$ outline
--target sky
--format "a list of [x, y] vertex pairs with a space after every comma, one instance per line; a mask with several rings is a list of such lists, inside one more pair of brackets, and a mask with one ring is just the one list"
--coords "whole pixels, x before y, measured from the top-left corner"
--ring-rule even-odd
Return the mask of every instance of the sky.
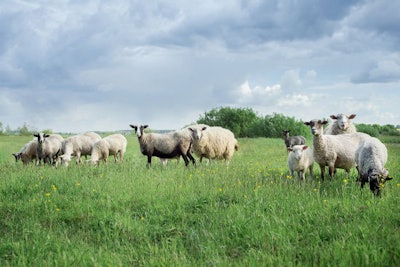
[[130, 0], [60, 0], [56, 1], [44, 0], [2, 0], [0, 4], [0, 123], [13, 129], [26, 125], [34, 129], [61, 132], [109, 131], [130, 129], [129, 124], [148, 124], [151, 129], [178, 129], [195, 122], [206, 112], [219, 107], [250, 108], [261, 116], [279, 113], [305, 121], [328, 117], [333, 114], [356, 114], [355, 123], [400, 125], [400, 1], [386, 0], [301, 0], [229, 0], [225, 1], [209, 0], [156, 0], [152, 1]]

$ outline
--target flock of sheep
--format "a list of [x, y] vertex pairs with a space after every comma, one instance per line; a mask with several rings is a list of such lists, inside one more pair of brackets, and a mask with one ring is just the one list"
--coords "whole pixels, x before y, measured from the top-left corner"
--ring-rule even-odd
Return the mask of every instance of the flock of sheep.
[[[367, 134], [357, 132], [352, 120], [356, 115], [339, 114], [330, 116], [334, 121], [323, 131], [324, 126], [328, 124], [328, 120], [313, 120], [304, 123], [311, 128], [313, 149], [307, 146], [305, 138], [301, 136], [289, 136], [289, 129], [283, 132], [286, 147], [289, 153], [287, 160], [289, 170], [292, 176], [296, 171], [300, 179], [305, 179], [305, 173], [308, 168], [312, 177], [314, 161], [320, 166], [322, 180], [325, 176], [325, 167], [328, 167], [330, 178], [334, 176], [336, 169], [344, 169], [348, 176], [351, 168], [357, 167], [362, 188], [368, 182], [373, 193], [379, 196], [386, 181], [392, 179], [384, 167], [387, 161], [387, 149], [383, 143]], [[169, 159], [182, 157], [187, 167], [190, 162], [196, 164], [192, 152], [199, 157], [201, 163], [203, 158], [210, 160], [215, 159], [224, 159], [228, 164], [239, 144], [231, 131], [221, 127], [196, 124], [179, 130], [166, 133], [147, 133], [143, 130], [149, 125], [130, 125], [134, 130], [139, 142], [141, 153], [147, 157], [147, 167], [151, 167], [151, 160], [153, 156], [160, 158], [164, 165]], [[127, 139], [122, 134], [113, 134], [102, 138], [93, 131], [65, 138], [56, 134], [51, 135], [42, 133], [36, 134], [34, 139], [23, 146], [19, 152], [14, 154], [17, 162], [20, 158], [24, 165], [34, 161], [39, 165], [41, 161], [55, 165], [60, 163], [67, 167], [73, 157], [76, 157], [76, 163], [82, 163], [81, 157], [91, 155], [89, 163], [98, 164], [102, 160], [106, 163], [109, 156], [113, 155], [115, 163], [119, 159], [123, 161], [127, 145]]]
[[345, 170], [348, 176], [351, 168], [356, 167], [359, 174], [359, 179], [362, 189], [366, 183], [369, 183], [371, 191], [379, 197], [386, 181], [392, 179], [389, 175], [388, 170], [384, 167], [387, 161], [388, 155], [386, 147], [379, 139], [372, 137], [367, 134], [357, 132], [352, 120], [356, 115], [351, 115], [339, 114], [330, 116], [334, 121], [323, 131], [324, 125], [328, 124], [328, 120], [312, 120], [304, 124], [310, 127], [313, 138], [312, 142], [313, 148], [306, 147], [304, 137], [298, 136], [289, 136], [288, 131], [284, 131], [284, 138], [287, 149], [289, 153], [287, 161], [292, 177], [295, 171], [301, 179], [305, 179], [305, 173], [309, 168], [311, 177], [313, 174], [313, 163], [316, 162], [320, 167], [322, 180], [325, 176], [325, 167], [329, 168], [329, 176], [332, 178], [336, 172], [337, 168]]
[[[183, 157], [186, 167], [191, 160], [194, 165], [195, 160], [191, 153], [196, 154], [201, 160], [206, 157], [209, 161], [213, 159], [224, 159], [227, 163], [233, 157], [234, 151], [238, 149], [238, 143], [233, 134], [230, 130], [220, 127], [211, 127], [202, 123], [201, 125], [192, 125], [181, 130], [164, 133], [145, 133], [144, 129], [148, 127], [147, 125], [139, 125], [141, 126], [129, 125], [134, 129], [140, 145], [140, 149], [143, 155], [148, 156], [147, 167], [151, 167], [151, 158], [154, 156], [160, 158], [163, 164], [167, 163], [167, 159]], [[24, 165], [28, 164], [34, 161], [38, 166], [41, 162], [58, 165], [60, 161], [62, 165], [67, 166], [71, 162], [72, 157], [76, 157], [76, 164], [82, 163], [82, 156], [91, 156], [89, 162], [93, 164], [98, 164], [102, 160], [106, 163], [109, 156], [113, 155], [115, 163], [119, 159], [123, 161], [127, 145], [127, 139], [121, 134], [114, 134], [101, 138], [97, 133], [91, 132], [87, 132], [69, 137], [65, 139], [61, 136], [56, 134], [48, 134], [42, 133], [34, 134], [35, 138], [23, 146], [18, 153], [13, 154], [16, 160], [21, 159]]]

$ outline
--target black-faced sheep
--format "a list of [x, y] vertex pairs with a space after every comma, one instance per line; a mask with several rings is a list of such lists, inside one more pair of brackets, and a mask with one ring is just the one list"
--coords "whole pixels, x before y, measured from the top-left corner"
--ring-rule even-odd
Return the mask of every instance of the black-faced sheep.
[[376, 196], [380, 196], [382, 188], [384, 187], [386, 181], [392, 179], [392, 177], [389, 177], [389, 173], [385, 166], [388, 156], [387, 148], [379, 139], [371, 137], [361, 142], [355, 153], [357, 168], [359, 175], [359, 179], [361, 182], [361, 187], [364, 187], [365, 183], [369, 183], [370, 189]]
[[329, 174], [332, 179], [336, 168], [344, 169], [348, 175], [350, 170], [350, 169], [355, 166], [355, 152], [360, 142], [365, 139], [371, 137], [368, 135], [363, 133], [359, 133], [336, 135], [324, 135], [323, 130], [323, 125], [325, 125], [329, 122], [325, 120], [312, 120], [309, 122], [305, 122], [305, 125], [310, 126], [313, 137], [313, 152], [314, 160], [319, 164], [321, 171], [321, 178], [324, 179], [325, 171], [325, 167], [328, 166], [329, 170]]
[[342, 114], [332, 115], [329, 117], [334, 120], [331, 124], [328, 125], [324, 132], [324, 134], [332, 135], [347, 134], [353, 133], [357, 132], [355, 126], [352, 122], [352, 118], [353, 120], [356, 116], [356, 114], [354, 114], [348, 115], [340, 113]]
[[127, 139], [121, 134], [112, 134], [94, 143], [91, 153], [91, 158], [89, 161], [90, 163], [97, 164], [102, 160], [106, 163], [110, 155], [114, 155], [114, 161], [116, 164], [119, 155], [120, 160], [122, 163], [124, 159], [124, 155], [126, 151], [127, 143]]
[[290, 136], [290, 130], [283, 130], [283, 137], [286, 147], [286, 148], [289, 153], [289, 148], [291, 148], [295, 145], [305, 145], [306, 141], [305, 137], [301, 136]]
[[187, 128], [192, 134], [193, 143], [192, 148], [194, 153], [199, 157], [201, 163], [203, 158], [207, 158], [210, 163], [210, 159], [224, 159], [228, 164], [231, 159], [233, 155], [235, 150], [238, 150], [238, 143], [231, 131], [222, 127], [215, 126], [211, 127], [206, 125], [193, 125]]
[[148, 127], [148, 125], [142, 125], [138, 126], [134, 125], [129, 126], [134, 129], [140, 145], [140, 149], [143, 155], [147, 156], [147, 167], [151, 167], [151, 159], [153, 156], [158, 157], [164, 159], [174, 158], [181, 155], [185, 162], [185, 165], [188, 166], [189, 162], [189, 158], [195, 165], [195, 160], [190, 152], [192, 143], [191, 137], [182, 130], [166, 133], [144, 133], [144, 129]]
[[80, 134], [72, 136], [64, 140], [62, 144], [62, 155], [58, 157], [60, 157], [63, 165], [68, 166], [72, 156], [76, 156], [76, 164], [81, 163], [81, 156], [91, 155], [93, 144], [102, 139], [97, 133], [91, 132]]
[[64, 139], [61, 135], [53, 134], [38, 133], [33, 135], [38, 138], [37, 139], [38, 143], [36, 156], [37, 162], [37, 164], [40, 164], [40, 160], [43, 159], [44, 163], [55, 163], [55, 160], [58, 154], [61, 153], [62, 143]]
[[290, 152], [287, 160], [290, 173], [293, 178], [294, 176], [294, 172], [297, 172], [299, 179], [305, 180], [305, 173], [309, 168], [310, 176], [313, 177], [313, 166], [314, 160], [313, 153], [312, 149], [305, 145], [294, 145], [293, 147], [287, 148]]

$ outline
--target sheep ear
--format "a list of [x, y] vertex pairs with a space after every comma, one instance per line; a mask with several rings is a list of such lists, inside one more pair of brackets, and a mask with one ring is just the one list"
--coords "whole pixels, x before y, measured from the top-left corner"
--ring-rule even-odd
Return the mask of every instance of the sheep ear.
[[389, 176], [384, 180], [389, 181], [387, 180], [392, 180], [394, 178]]
[[330, 118], [336, 120], [337, 118], [337, 116], [335, 115], [331, 115]]
[[351, 114], [349, 117], [349, 119], [352, 119], [356, 117], [356, 114]]
[[310, 126], [310, 122], [304, 122], [305, 125]]
[[287, 147], [288, 152], [289, 151], [293, 151], [294, 150], [290, 147]]
[[324, 120], [320, 123], [324, 125], [328, 123], [328, 121], [326, 120]]
[[207, 129], [207, 127], [203, 127], [201, 130], [203, 131]]
[[129, 126], [132, 128], [137, 128], [137, 126], [135, 125], [130, 124]]
[[148, 125], [144, 125], [143, 127], [144, 129], [150, 127]]
[[305, 145], [304, 147], [303, 145], [303, 150], [305, 150], [309, 147]]
[[46, 138], [51, 136], [49, 134], [46, 134], [42, 135]]
[[40, 136], [37, 134], [33, 134], [33, 136], [38, 137]]

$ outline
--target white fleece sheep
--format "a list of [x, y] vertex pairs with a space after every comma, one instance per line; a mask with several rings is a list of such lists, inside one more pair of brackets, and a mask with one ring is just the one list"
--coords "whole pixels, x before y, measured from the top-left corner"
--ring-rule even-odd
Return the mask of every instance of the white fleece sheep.
[[299, 179], [305, 180], [305, 173], [309, 168], [310, 176], [313, 177], [313, 166], [314, 160], [313, 153], [312, 149], [305, 145], [295, 145], [292, 147], [287, 148], [290, 152], [287, 160], [290, 173], [293, 178], [294, 176], [294, 172], [297, 172]]
[[329, 170], [329, 174], [332, 179], [336, 168], [344, 169], [348, 175], [350, 170], [350, 169], [355, 166], [355, 152], [360, 142], [365, 139], [371, 137], [368, 135], [363, 133], [359, 133], [336, 135], [323, 135], [323, 125], [327, 124], [329, 121], [312, 120], [309, 122], [305, 122], [305, 125], [310, 126], [313, 137], [313, 154], [315, 162], [319, 164], [321, 171], [321, 178], [324, 179], [325, 173], [325, 167], [328, 166]]
[[62, 163], [62, 165], [67, 166], [71, 160], [71, 156], [76, 156], [76, 163], [82, 163], [81, 156], [85, 156], [90, 155], [94, 144], [102, 138], [97, 133], [91, 132], [84, 133], [72, 136], [64, 140], [62, 144], [62, 155], [60, 156]]
[[370, 189], [376, 196], [380, 196], [381, 190], [384, 186], [386, 181], [393, 179], [389, 175], [388, 170], [384, 168], [387, 161], [388, 155], [386, 146], [377, 138], [371, 137], [361, 142], [355, 153], [357, 168], [359, 174], [359, 178], [361, 182], [361, 188], [364, 188], [365, 183], [369, 183]]
[[192, 134], [193, 144], [192, 148], [194, 153], [199, 157], [201, 163], [203, 158], [207, 158], [210, 163], [210, 159], [224, 159], [228, 164], [231, 159], [233, 155], [235, 150], [238, 150], [238, 143], [231, 131], [222, 127], [216, 126], [211, 127], [202, 125], [193, 125], [187, 128]]
[[34, 134], [35, 138], [37, 136], [38, 144], [36, 156], [37, 164], [40, 164], [40, 160], [43, 159], [44, 163], [55, 163], [55, 159], [60, 151], [61, 153], [62, 143], [64, 139], [61, 135], [55, 134], [51, 134], [51, 135], [43, 133]]
[[23, 163], [23, 165], [27, 165], [28, 164], [34, 160], [36, 160], [36, 158], [38, 143], [36, 139], [34, 139], [24, 145], [18, 153], [13, 154], [16, 160], [16, 163], [20, 158]]
[[94, 143], [91, 153], [91, 159], [88, 161], [94, 164], [98, 164], [102, 159], [106, 163], [110, 155], [114, 155], [114, 161], [116, 164], [119, 155], [120, 160], [122, 163], [124, 159], [124, 155], [126, 151], [127, 143], [127, 139], [121, 134], [112, 134]]
[[167, 133], [144, 133], [144, 129], [148, 127], [148, 125], [130, 125], [130, 127], [134, 129], [139, 142], [140, 146], [141, 153], [147, 157], [147, 167], [151, 167], [151, 158], [154, 156], [164, 159], [176, 158], [178, 156], [182, 156], [185, 162], [185, 165], [188, 166], [189, 162], [189, 158], [192, 162], [194, 166], [195, 160], [190, 152], [192, 143], [191, 137], [183, 130], [175, 131]]
[[348, 134], [357, 132], [355, 126], [352, 122], [352, 118], [353, 120], [356, 116], [356, 114], [354, 114], [348, 115], [340, 113], [342, 114], [332, 115], [329, 117], [334, 120], [332, 123], [328, 125], [324, 132], [324, 134], [335, 135], [344, 134]]

